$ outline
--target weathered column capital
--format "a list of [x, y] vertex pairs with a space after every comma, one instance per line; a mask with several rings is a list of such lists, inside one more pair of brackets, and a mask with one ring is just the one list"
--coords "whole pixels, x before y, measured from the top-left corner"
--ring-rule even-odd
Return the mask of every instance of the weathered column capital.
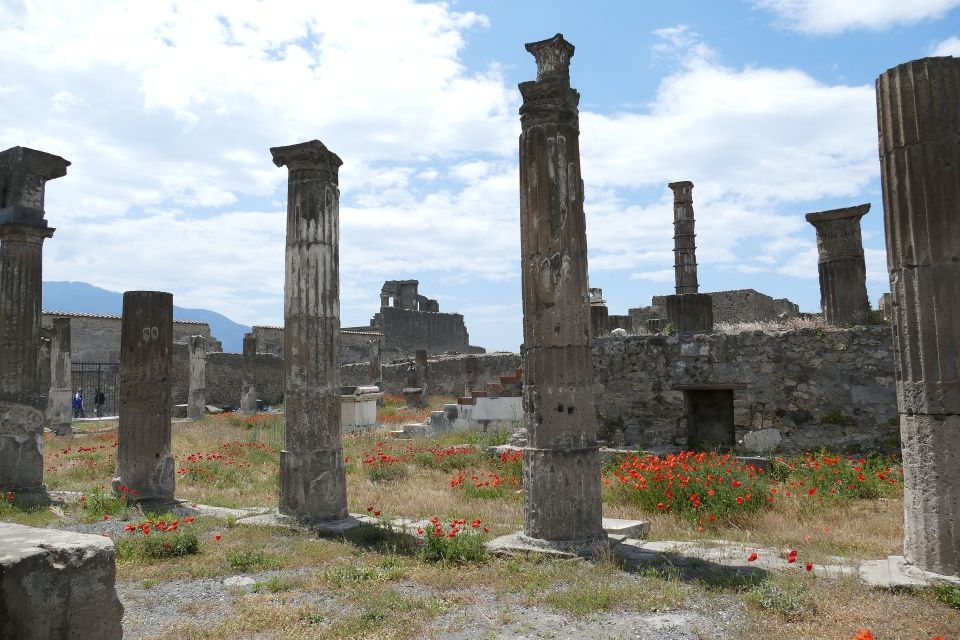
[[815, 227], [818, 247], [819, 261], [826, 262], [835, 260], [862, 257], [863, 253], [860, 225], [860, 220], [871, 208], [870, 202], [856, 206], [825, 211], [807, 213], [804, 218]]
[[0, 224], [4, 223], [4, 218], [24, 222], [43, 218], [45, 185], [46, 181], [65, 176], [70, 162], [56, 155], [24, 147], [16, 146], [0, 152]]
[[574, 50], [573, 45], [563, 39], [562, 34], [557, 34], [553, 38], [526, 44], [526, 49], [535, 57], [537, 64], [537, 80], [519, 83], [519, 89], [523, 98], [523, 103], [520, 109], [522, 127], [527, 128], [540, 124], [551, 124], [570, 125], [577, 129], [579, 93], [570, 87], [569, 66]]
[[338, 180], [338, 172], [343, 163], [340, 157], [328, 149], [319, 139], [291, 145], [270, 148], [274, 164], [279, 167], [286, 166], [291, 173], [300, 170], [314, 170], [319, 171], [336, 184]]
[[525, 44], [525, 49], [535, 57], [537, 65], [537, 81], [556, 78], [563, 80], [569, 85], [569, 73], [570, 59], [574, 56], [575, 46], [565, 40], [562, 34], [558, 33], [552, 38]]
[[[16, 242], [26, 244], [42, 245], [43, 241], [51, 237], [57, 229], [47, 226], [47, 221], [41, 219], [38, 224], [34, 224], [29, 221], [23, 222], [20, 221], [3, 223], [0, 218], [0, 241], [7, 242]], [[5, 211], [17, 210], [17, 208], [9, 208]]]
[[674, 192], [674, 203], [683, 203], [692, 202], [692, 189], [695, 184], [691, 181], [680, 181], [668, 183], [668, 187]]

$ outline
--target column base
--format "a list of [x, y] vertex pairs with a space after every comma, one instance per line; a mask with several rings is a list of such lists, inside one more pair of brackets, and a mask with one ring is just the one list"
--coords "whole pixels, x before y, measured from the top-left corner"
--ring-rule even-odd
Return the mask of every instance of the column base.
[[592, 539], [575, 541], [555, 541], [532, 538], [518, 532], [496, 538], [487, 543], [487, 548], [491, 553], [499, 555], [516, 555], [535, 554], [561, 558], [568, 558], [577, 557], [590, 558], [603, 556], [611, 549], [609, 539], [605, 533], [598, 537]]
[[547, 544], [574, 548], [604, 537], [602, 522], [599, 448], [595, 446], [586, 448], [564, 449], [523, 448], [524, 511], [524, 537], [529, 540], [542, 541]]
[[347, 519], [346, 477], [342, 448], [306, 451], [281, 451], [280, 470], [281, 482], [280, 513], [310, 524], [324, 523]]
[[15, 493], [35, 491], [43, 486], [43, 434], [45, 418], [42, 412], [32, 406], [10, 402], [0, 402], [0, 489], [4, 492], [11, 491]]

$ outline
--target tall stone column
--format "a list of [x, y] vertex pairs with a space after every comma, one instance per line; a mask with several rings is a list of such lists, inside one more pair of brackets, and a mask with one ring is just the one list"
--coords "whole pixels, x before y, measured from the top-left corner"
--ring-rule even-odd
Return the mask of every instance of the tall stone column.
[[55, 233], [44, 218], [45, 185], [47, 181], [64, 176], [70, 163], [59, 156], [23, 147], [13, 147], [0, 153], [0, 489], [24, 496], [44, 493], [42, 440], [47, 389], [39, 389], [38, 359], [40, 342], [42, 279], [42, 242]]
[[579, 93], [570, 87], [569, 64], [575, 48], [558, 33], [554, 38], [525, 45], [537, 62], [537, 79], [518, 85], [524, 100], [520, 110], [522, 130], [519, 142], [521, 249], [524, 351], [524, 410], [528, 431], [528, 445], [524, 450], [524, 540], [535, 544], [572, 549], [592, 548], [604, 539], [601, 520], [599, 449], [596, 440], [587, 267], [587, 252], [579, 146], [578, 109]]
[[892, 325], [903, 457], [905, 525], [904, 555], [909, 562], [926, 571], [960, 577], [960, 303], [960, 111], [957, 100], [960, 95], [960, 58], [940, 57], [911, 61], [888, 70], [877, 79], [879, 142], [887, 256], [893, 302]]
[[695, 236], [694, 228], [695, 224], [692, 200], [692, 193], [693, 183], [689, 181], [681, 181], [667, 184], [674, 194], [674, 243], [675, 265], [675, 294], [698, 294], [698, 289]]
[[196, 335], [190, 337], [189, 348], [189, 387], [187, 409], [187, 417], [192, 420], [201, 420], [205, 417], [206, 409], [206, 362], [207, 358], [205, 337], [201, 335]]
[[341, 434], [341, 403], [339, 292], [339, 202], [338, 171], [343, 161], [317, 140], [271, 149], [274, 164], [288, 167], [288, 191], [286, 247], [284, 364], [286, 371], [286, 412], [285, 447], [281, 454], [281, 512], [315, 523], [344, 519], [347, 515], [346, 483]]
[[257, 348], [257, 339], [254, 335], [248, 334], [243, 337], [242, 391], [241, 389], [240, 413], [255, 414], [257, 411], [256, 400], [255, 371], [255, 363]]
[[860, 219], [870, 210], [870, 203], [850, 207], [806, 214], [805, 219], [815, 227], [818, 250], [818, 268], [822, 311], [826, 322], [836, 326], [849, 326], [869, 324], [871, 310], [865, 282], [866, 270], [861, 235]]
[[137, 491], [139, 501], [162, 502], [174, 499], [175, 479], [175, 463], [171, 451], [173, 316], [172, 294], [152, 291], [128, 291], [123, 294], [120, 367], [120, 392], [117, 461], [117, 473], [112, 484], [116, 492], [122, 486]]
[[47, 415], [51, 430], [60, 435], [72, 434], [72, 397], [71, 324], [70, 318], [53, 318], [53, 336], [51, 342], [51, 352], [50, 356], [51, 376], [48, 400]]

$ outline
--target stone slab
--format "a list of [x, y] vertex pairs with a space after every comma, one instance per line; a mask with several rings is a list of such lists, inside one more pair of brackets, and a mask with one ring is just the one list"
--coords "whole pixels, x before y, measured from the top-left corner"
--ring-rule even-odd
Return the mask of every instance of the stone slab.
[[123, 609], [115, 589], [115, 558], [113, 541], [106, 537], [49, 529], [41, 529], [0, 522], [0, 638], [61, 640], [85, 638], [111, 640], [122, 638], [122, 621]]
[[650, 527], [650, 523], [646, 521], [612, 518], [602, 518], [602, 526], [604, 531], [609, 535], [622, 536], [626, 538], [642, 539], [646, 537], [649, 532]]
[[517, 532], [496, 538], [486, 543], [486, 547], [491, 554], [502, 556], [513, 556], [534, 554], [557, 558], [597, 557], [606, 553], [610, 548], [610, 542], [605, 536], [599, 539], [578, 544], [565, 542], [555, 543], [549, 541], [530, 539], [521, 532]]
[[860, 580], [870, 586], [888, 588], [921, 588], [939, 584], [949, 584], [960, 585], [960, 577], [946, 576], [925, 571], [906, 562], [904, 556], [890, 556], [886, 559], [865, 561], [860, 564], [859, 573]]

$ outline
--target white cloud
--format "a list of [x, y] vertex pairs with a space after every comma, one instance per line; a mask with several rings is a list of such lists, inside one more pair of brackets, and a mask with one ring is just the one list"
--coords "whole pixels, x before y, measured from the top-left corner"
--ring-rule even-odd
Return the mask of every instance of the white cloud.
[[960, 57], [960, 37], [953, 36], [942, 41], [931, 48], [930, 55], [933, 56], [951, 56]]
[[960, 0], [869, 0], [865, 1], [845, 0], [753, 0], [756, 7], [774, 12], [788, 28], [805, 33], [820, 35], [831, 35], [854, 29], [882, 30], [901, 25], [908, 25], [923, 21], [942, 18], [949, 11], [960, 4]]

